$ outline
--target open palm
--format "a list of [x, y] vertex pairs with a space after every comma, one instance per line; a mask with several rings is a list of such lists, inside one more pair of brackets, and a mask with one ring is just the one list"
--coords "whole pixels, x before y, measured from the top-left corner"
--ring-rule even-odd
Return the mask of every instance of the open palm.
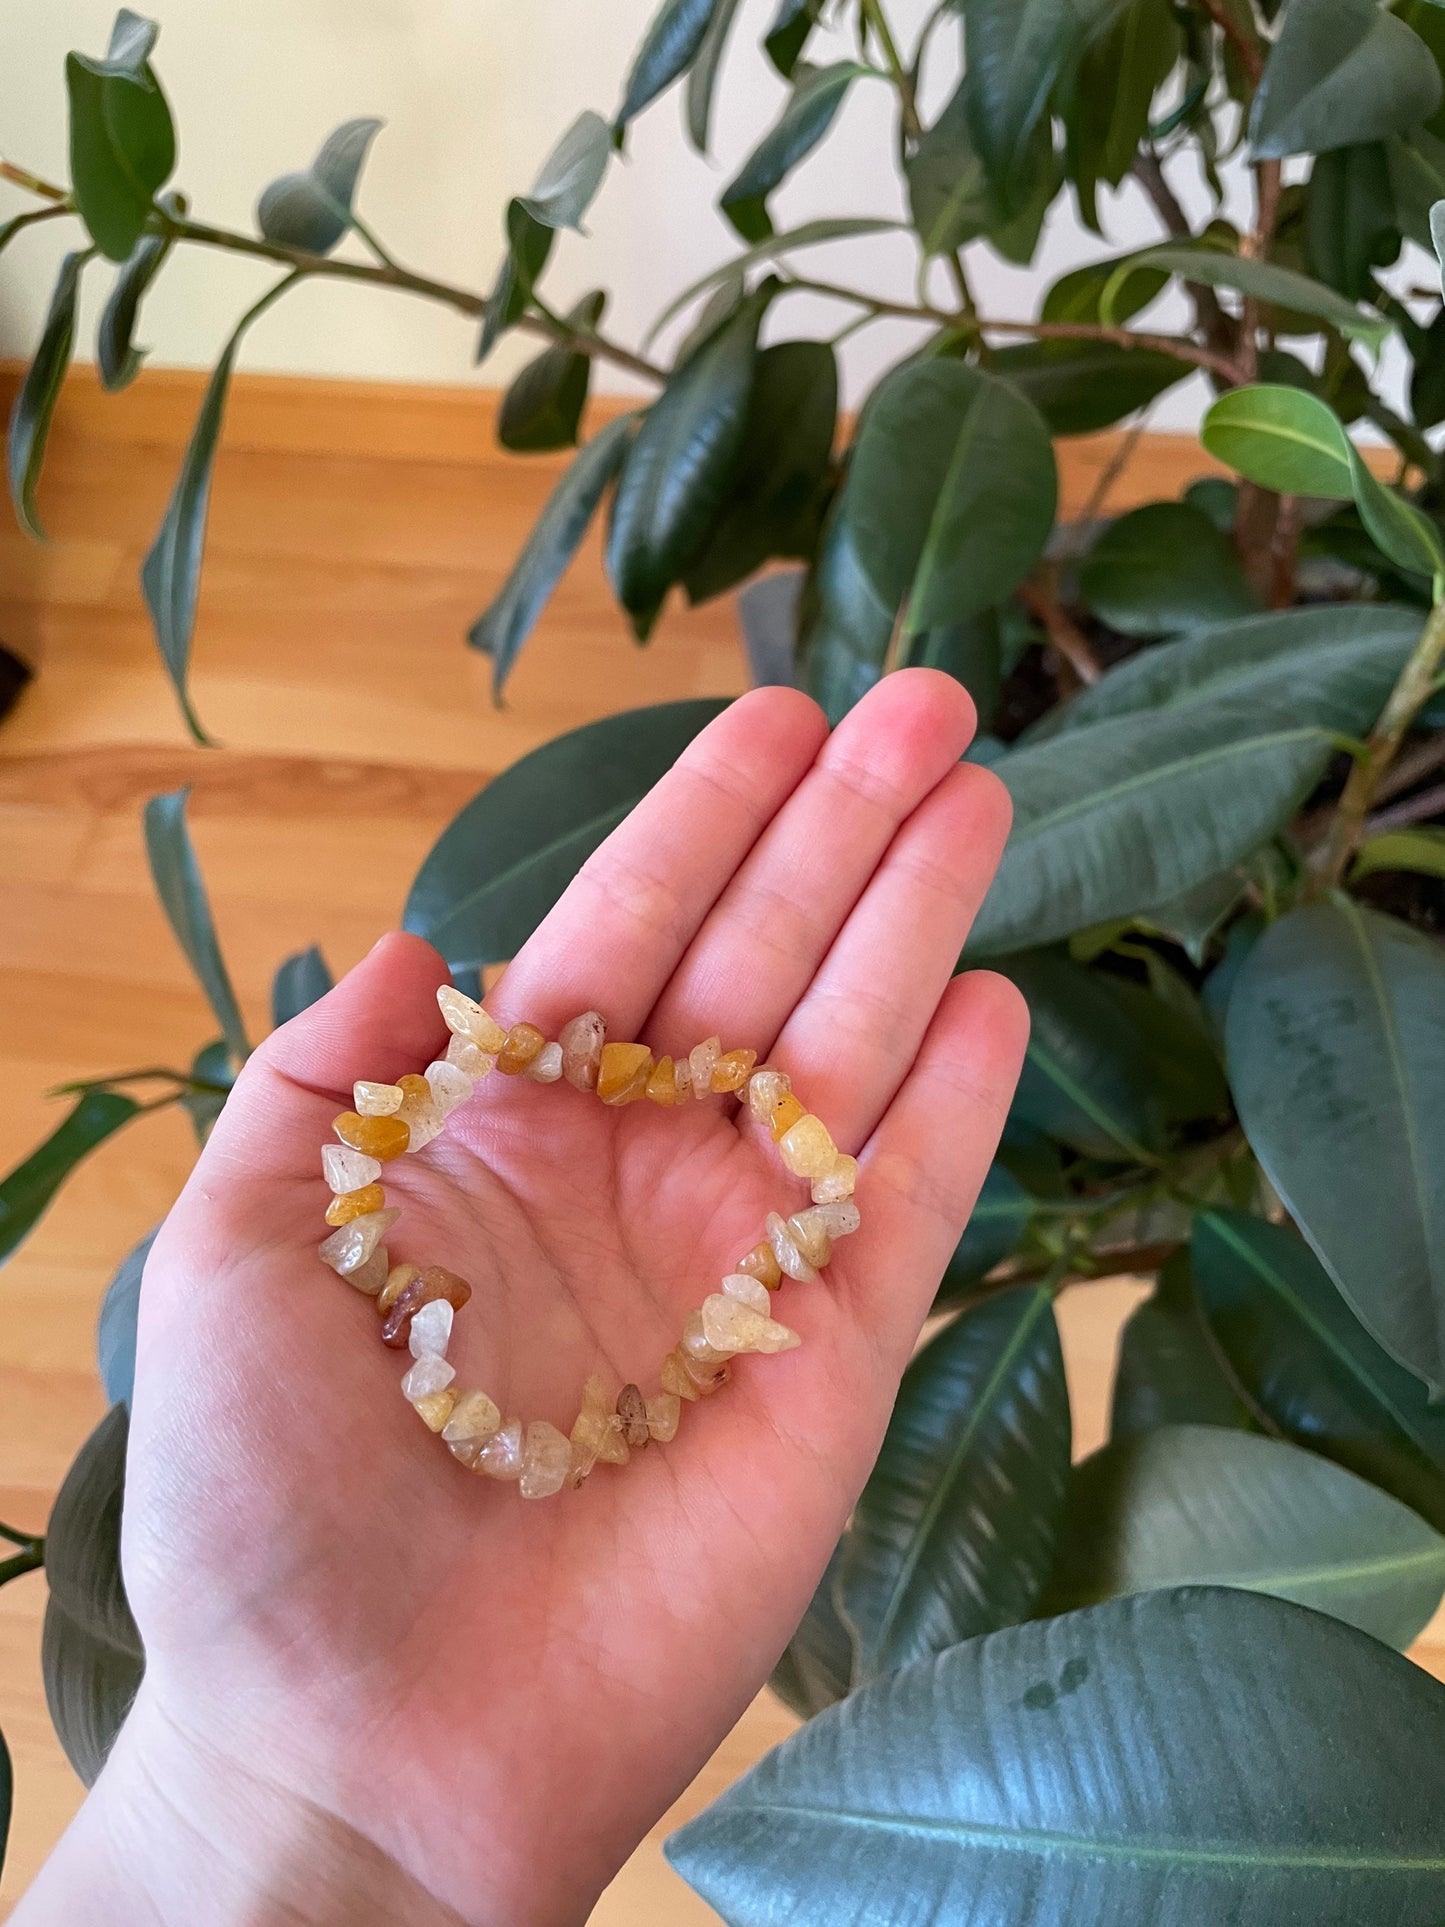
[[[463, 1470], [426, 1431], [397, 1388], [408, 1357], [379, 1345], [374, 1307], [320, 1265], [320, 1148], [356, 1077], [390, 1080], [439, 1054], [441, 960], [418, 939], [388, 938], [326, 998], [273, 1036], [250, 1062], [152, 1253], [145, 1278], [125, 1520], [125, 1577], [148, 1651], [147, 1701], [175, 1729], [337, 1816], [467, 1921], [574, 1922], [757, 1691], [802, 1611], [875, 1455], [905, 1361], [991, 1157], [1017, 1069], [1026, 1023], [1019, 997], [998, 977], [949, 977], [1006, 835], [1007, 797], [992, 776], [959, 760], [973, 720], [966, 696], [947, 678], [915, 670], [889, 678], [830, 736], [814, 705], [790, 691], [756, 691], [718, 718], [588, 864], [487, 1001], [502, 1023], [531, 1019], [549, 1034], [589, 1006], [605, 1013], [610, 1035], [676, 1054], [712, 1033], [767, 1054], [860, 1162], [861, 1232], [840, 1245], [821, 1285], [785, 1285], [775, 1313], [802, 1335], [800, 1350], [740, 1360], [721, 1395], [683, 1409], [679, 1435], [541, 1504]], [[403, 1206], [390, 1253], [455, 1269], [475, 1287], [451, 1343], [460, 1386], [484, 1387], [505, 1412], [570, 1427], [588, 1373], [651, 1390], [687, 1315], [758, 1238], [768, 1210], [796, 1211], [807, 1196], [733, 1099], [610, 1110], [579, 1091], [492, 1076], [436, 1143], [387, 1167], [388, 1201]]]

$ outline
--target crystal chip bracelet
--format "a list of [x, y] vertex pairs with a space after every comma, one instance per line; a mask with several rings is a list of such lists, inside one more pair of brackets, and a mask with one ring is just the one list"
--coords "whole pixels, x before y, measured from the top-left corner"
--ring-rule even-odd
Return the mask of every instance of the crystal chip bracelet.
[[[326, 1264], [376, 1303], [383, 1343], [410, 1352], [413, 1361], [401, 1382], [406, 1398], [461, 1465], [495, 1479], [517, 1481], [523, 1498], [543, 1498], [584, 1481], [599, 1461], [624, 1465], [634, 1449], [676, 1436], [682, 1404], [709, 1395], [728, 1382], [731, 1358], [746, 1352], [776, 1353], [797, 1347], [799, 1336], [771, 1316], [771, 1295], [785, 1278], [812, 1283], [829, 1260], [834, 1240], [858, 1229], [855, 1158], [839, 1152], [825, 1126], [794, 1096], [788, 1074], [757, 1063], [754, 1050], [727, 1050], [713, 1036], [683, 1056], [655, 1058], [643, 1044], [607, 1042], [605, 1020], [593, 1010], [570, 1020], [553, 1042], [529, 1022], [504, 1029], [475, 1001], [448, 985], [437, 993], [451, 1035], [445, 1057], [392, 1084], [361, 1080], [354, 1085], [354, 1107], [333, 1121], [338, 1142], [322, 1147], [322, 1171], [333, 1195], [325, 1215], [332, 1231], [318, 1249]], [[383, 1166], [404, 1153], [420, 1151], [443, 1132], [448, 1118], [492, 1070], [546, 1084], [562, 1080], [614, 1107], [644, 1100], [666, 1107], [731, 1093], [769, 1130], [790, 1173], [810, 1180], [812, 1204], [791, 1216], [769, 1213], [762, 1238], [686, 1320], [678, 1343], [661, 1362], [660, 1389], [649, 1397], [629, 1383], [613, 1397], [601, 1375], [587, 1379], [570, 1436], [544, 1420], [507, 1419], [486, 1391], [457, 1389], [446, 1355], [455, 1315], [471, 1298], [471, 1286], [443, 1266], [392, 1265], [384, 1240], [401, 1213], [385, 1201]]]

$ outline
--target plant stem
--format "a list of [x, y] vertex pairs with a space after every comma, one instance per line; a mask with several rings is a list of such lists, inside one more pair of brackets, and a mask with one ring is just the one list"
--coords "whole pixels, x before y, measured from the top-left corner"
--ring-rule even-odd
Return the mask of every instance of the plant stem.
[[49, 201], [65, 204], [68, 212], [70, 200], [67, 190], [52, 183], [15, 164], [0, 159], [0, 177], [26, 191]]
[[44, 1567], [45, 1541], [43, 1536], [23, 1536], [6, 1529], [5, 1537], [22, 1548], [19, 1552], [0, 1562], [0, 1586], [26, 1573]]
[[915, 141], [921, 137], [922, 129], [913, 82], [903, 63], [882, 8], [881, 0], [861, 0], [861, 18], [875, 36], [899, 98], [901, 130], [906, 139]]
[[[1167, 233], [1174, 239], [1193, 240], [1193, 230], [1164, 173], [1162, 162], [1152, 146], [1144, 145], [1138, 151], [1131, 170], [1149, 199]], [[1198, 283], [1185, 283], [1194, 307], [1196, 328], [1215, 352], [1226, 357], [1232, 356], [1236, 338], [1235, 324], [1222, 307], [1214, 290]]]
[[1361, 756], [1352, 767], [1336, 811], [1319, 874], [1322, 886], [1336, 886], [1341, 881], [1357, 848], [1380, 779], [1391, 764], [1410, 725], [1432, 691], [1445, 659], [1445, 601], [1435, 602], [1417, 644], [1403, 668]]
[[1263, 71], [1264, 57], [1257, 41], [1234, 12], [1229, 0], [1201, 0], [1204, 9], [1212, 18], [1235, 49], [1252, 88], [1257, 85]]
[[1019, 600], [1043, 626], [1055, 651], [1067, 662], [1080, 681], [1087, 686], [1097, 682], [1102, 674], [1101, 667], [1087, 639], [1060, 604], [1052, 580], [1026, 581], [1016, 591]]
[[1078, 517], [1078, 522], [1086, 526], [1099, 517], [1109, 495], [1131, 459], [1146, 428], [1153, 406], [1152, 402], [1143, 408], [1122, 435], [1116, 447], [1101, 471]]
[[1366, 839], [1381, 832], [1425, 822], [1445, 812], [1445, 784], [1441, 784], [1411, 797], [1395, 806], [1378, 811], [1369, 816], [1362, 827], [1362, 838]]

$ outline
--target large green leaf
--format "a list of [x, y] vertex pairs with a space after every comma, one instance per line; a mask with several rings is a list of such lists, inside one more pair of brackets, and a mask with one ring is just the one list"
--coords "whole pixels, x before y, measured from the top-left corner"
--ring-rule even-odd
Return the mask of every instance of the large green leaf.
[[879, 599], [859, 563], [853, 529], [837, 497], [824, 525], [816, 557], [805, 581], [799, 610], [798, 657], [804, 687], [821, 705], [833, 725], [880, 679], [895, 625], [895, 612]]
[[1397, 491], [1379, 482], [1368, 468], [1358, 448], [1350, 444], [1351, 475], [1356, 505], [1366, 530], [1376, 547], [1397, 567], [1433, 581], [1445, 571], [1445, 540], [1439, 524]]
[[695, 699], [625, 712], [564, 734], [524, 757], [492, 782], [457, 815], [428, 854], [409, 894], [402, 923], [435, 944], [455, 972], [509, 959], [518, 951], [591, 853], [663, 775], [701, 729], [728, 705], [721, 699]]
[[935, 1311], [953, 1307], [969, 1298], [980, 1281], [1014, 1250], [1038, 1209], [1033, 1198], [1003, 1164], [995, 1160], [989, 1168], [965, 1230], [946, 1269], [935, 1299]]
[[552, 492], [499, 593], [468, 631], [468, 643], [493, 659], [493, 693], [499, 696], [516, 658], [545, 605], [577, 551], [606, 490], [622, 466], [635, 425], [635, 415], [620, 416], [597, 433], [581, 449]]
[[95, 1782], [138, 1689], [144, 1669], [143, 1647], [127, 1602], [120, 1569], [121, 1521], [128, 1418], [125, 1406], [116, 1403], [82, 1447], [55, 1500], [46, 1534], [45, 1567], [50, 1590], [42, 1633], [41, 1667], [51, 1720], [73, 1767], [87, 1787]]
[[1339, 148], [1318, 156], [1311, 171], [1306, 212], [1307, 257], [1311, 273], [1352, 301], [1368, 300], [1373, 291], [1373, 269], [1391, 265], [1399, 254], [1400, 236], [1387, 152], [1382, 144], [1373, 142]]
[[276, 1029], [325, 996], [333, 986], [333, 979], [320, 948], [314, 945], [290, 956], [277, 968], [272, 987], [272, 1024]]
[[[135, 346], [134, 332], [141, 302], [168, 257], [172, 244], [171, 237], [162, 233], [144, 233], [116, 275], [97, 328], [96, 361], [104, 388], [113, 393], [127, 386], [140, 370], [146, 351]], [[168, 193], [160, 197], [160, 204], [170, 214], [179, 216], [183, 205], [181, 197]]]
[[1007, 259], [1026, 265], [1034, 254], [1045, 213], [1060, 183], [1048, 126], [1041, 124], [1023, 150], [1015, 192], [1007, 202], [998, 192], [973, 142], [966, 78], [904, 162], [913, 224], [926, 255], [946, 255], [983, 235]]
[[1192, 1266], [1203, 1313], [1233, 1376], [1253, 1407], [1278, 1431], [1382, 1487], [1445, 1532], [1445, 1412], [1429, 1407], [1424, 1387], [1384, 1352], [1358, 1323], [1303, 1240], [1289, 1230], [1242, 1213], [1210, 1209], [1196, 1217], [1192, 1245]]
[[[591, 366], [591, 357], [558, 342], [520, 369], [505, 393], [499, 413], [497, 433], [501, 445], [515, 452], [547, 451], [574, 445], [588, 394]], [[595, 330], [605, 308], [606, 294], [596, 290], [583, 297], [564, 318], [572, 328]]]
[[840, 511], [849, 526], [860, 566], [877, 599], [891, 610], [904, 609], [905, 637], [961, 620], [1008, 596], [1038, 560], [1053, 524], [1058, 481], [1047, 428], [1035, 409], [1009, 384], [954, 360], [907, 362], [885, 377], [870, 399], [861, 424]]
[[723, 0], [666, 0], [651, 24], [632, 64], [615, 124], [616, 136], [620, 137], [628, 122], [687, 70], [700, 51], [714, 11]]
[[851, 1689], [853, 1650], [850, 1632], [836, 1611], [835, 1594], [844, 1546], [842, 1541], [834, 1551], [803, 1618], [770, 1677], [769, 1685], [791, 1710], [807, 1720], [845, 1696]]
[[1149, 1163], [1155, 1160], [1163, 1140], [1160, 1090], [1142, 1039], [1104, 979], [1062, 955], [1041, 951], [1004, 959], [1001, 965], [1027, 998], [1033, 1025], [1011, 1115], [1091, 1157]]
[[687, 95], [687, 120], [689, 136], [699, 153], [706, 154], [708, 150], [713, 99], [722, 58], [739, 0], [720, 0], [715, 8], [688, 76]]
[[1242, 1125], [1267, 1176], [1354, 1311], [1380, 1343], [1439, 1397], [1445, 1390], [1445, 1073], [1445, 957], [1435, 940], [1344, 898], [1298, 908], [1274, 924], [1249, 953], [1229, 998], [1226, 1032], [1229, 1072]]
[[50, 302], [41, 337], [13, 404], [8, 433], [7, 461], [10, 490], [17, 518], [32, 536], [44, 538], [35, 498], [52, 420], [72, 355], [81, 272], [92, 254], [79, 250], [64, 256]]
[[1153, 1294], [1128, 1317], [1121, 1334], [1111, 1404], [1110, 1437], [1117, 1440], [1165, 1425], [1249, 1426], [1249, 1415], [1222, 1368], [1199, 1310], [1187, 1251], [1180, 1250], [1165, 1263]]
[[1361, 309], [1331, 289], [1294, 270], [1263, 260], [1240, 256], [1209, 247], [1167, 246], [1148, 250], [1132, 258], [1139, 266], [1160, 268], [1188, 282], [1231, 289], [1253, 299], [1325, 321], [1346, 336], [1378, 349], [1390, 332], [1390, 324], [1378, 315]]
[[735, 586], [771, 557], [806, 556], [814, 545], [836, 428], [838, 393], [837, 360], [827, 342], [799, 340], [777, 343], [758, 352], [740, 446], [727, 499], [684, 583], [690, 602], [700, 602]]
[[1418, 1635], [1445, 1595], [1445, 1538], [1406, 1506], [1349, 1472], [1291, 1444], [1242, 1430], [1176, 1423], [1114, 1443], [1076, 1468], [1048, 1602], [1062, 1612], [1113, 1597], [1184, 1585], [1222, 1585], [1262, 1592], [1325, 1612], [1403, 1651]]
[[666, 1845], [672, 1864], [735, 1927], [870, 1927], [878, 1921], [1000, 1927], [1285, 1927], [1437, 1926], [1445, 1864], [1440, 1814], [1445, 1785], [1445, 1688], [1410, 1662], [1340, 1621], [1261, 1594], [1191, 1588], [1137, 1596], [974, 1640], [876, 1683], [799, 1730]]
[[[1230, 1099], [1222, 1062], [1196, 996], [1184, 985], [1177, 997], [1161, 995], [1154, 988], [1106, 974], [1101, 982], [1133, 1028], [1153, 1081], [1160, 1110], [1167, 1123], [1187, 1124], [1229, 1117]], [[1158, 971], [1169, 968], [1160, 961]]]
[[235, 1063], [244, 1062], [250, 1048], [240, 1010], [218, 942], [204, 884], [187, 824], [189, 786], [148, 799], [143, 813], [147, 856], [153, 883], [174, 934], [208, 1000]]
[[124, 261], [131, 254], [149, 215], [154, 195], [173, 171], [177, 154], [171, 112], [148, 61], [159, 30], [155, 24], [123, 9], [117, 14], [106, 58], [97, 59], [72, 51], [66, 58], [66, 78], [69, 102], [69, 143], [72, 191], [76, 207], [98, 249], [114, 261]]
[[1252, 101], [1249, 130], [1253, 153], [1258, 159], [1322, 152], [1407, 131], [1433, 116], [1441, 102], [1441, 78], [1427, 47], [1405, 23], [1369, 0], [1291, 0]]
[[258, 230], [268, 241], [319, 255], [327, 254], [339, 243], [352, 225], [352, 206], [357, 184], [372, 141], [385, 123], [375, 118], [357, 118], [342, 124], [327, 137], [309, 168], [283, 175], [264, 188], [256, 208]]
[[34, 1227], [63, 1182], [84, 1157], [139, 1113], [137, 1102], [117, 1091], [85, 1091], [63, 1122], [32, 1154], [0, 1181], [0, 1263], [7, 1259]]
[[732, 475], [742, 449], [760, 324], [773, 290], [765, 284], [686, 361], [647, 412], [624, 461], [613, 500], [606, 552], [607, 569], [614, 589], [641, 641], [649, 635], [668, 591], [699, 556], [729, 498]]
[[1087, 605], [1101, 620], [1122, 633], [1150, 637], [1217, 624], [1258, 610], [1260, 600], [1246, 578], [1233, 544], [1201, 510], [1181, 501], [1151, 503], [1126, 513], [1107, 526], [1093, 544], [1080, 570], [1080, 590]]
[[1088, 0], [961, 0], [966, 40], [965, 90], [973, 139], [997, 193], [1010, 207], [1018, 204], [1019, 180], [1029, 143], [1045, 117], [1051, 88], [1078, 46], [1091, 15], [1098, 11]]
[[879, 1459], [860, 1498], [846, 1542], [836, 1598], [855, 1636], [859, 1677], [866, 1679], [1028, 1615], [1048, 1578], [1067, 1485], [1070, 1447], [1069, 1401], [1050, 1292], [1022, 1287], [961, 1314], [919, 1353], [905, 1373]]
[[1146, 349], [1131, 349], [1109, 341], [1048, 340], [1020, 343], [991, 351], [990, 372], [1008, 381], [1034, 405], [1054, 437], [1095, 433], [1146, 406], [1167, 389], [1188, 378], [1192, 369], [1171, 356]]
[[103, 1296], [97, 1328], [97, 1354], [101, 1379], [110, 1402], [130, 1407], [134, 1381], [140, 1292], [144, 1267], [158, 1231], [153, 1229], [129, 1252], [113, 1276]]
[[824, 138], [855, 79], [871, 70], [850, 60], [819, 68], [800, 66], [795, 70], [793, 91], [779, 120], [747, 158], [720, 198], [720, 208], [743, 239], [753, 243], [774, 232], [766, 204], [769, 195], [801, 160]]
[[1116, 325], [1127, 321], [1154, 302], [1168, 282], [1169, 275], [1161, 268], [1145, 267], [1134, 271], [1130, 265], [1136, 258], [1135, 254], [1084, 264], [1063, 274], [1045, 293], [1040, 310], [1040, 319], [1046, 322], [1070, 322], [1101, 323], [1104, 317], [1103, 302], [1107, 290], [1112, 292], [1109, 311]]
[[1353, 491], [1349, 440], [1336, 414], [1324, 401], [1301, 387], [1281, 384], [1256, 384], [1229, 390], [1212, 404], [1201, 427], [1201, 440], [1208, 451], [1262, 487], [1285, 493], [1349, 499]]
[[231, 374], [244, 333], [298, 278], [291, 274], [271, 288], [240, 318], [211, 376], [159, 531], [142, 565], [140, 580], [161, 654], [189, 730], [198, 743], [208, 741], [191, 702], [188, 687], [189, 661], [195, 622], [213, 468], [220, 437]]

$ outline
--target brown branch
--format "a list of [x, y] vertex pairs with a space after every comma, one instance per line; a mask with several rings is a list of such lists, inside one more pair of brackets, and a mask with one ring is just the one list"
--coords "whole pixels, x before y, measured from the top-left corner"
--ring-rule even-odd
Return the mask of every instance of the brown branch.
[[1445, 782], [1405, 800], [1391, 808], [1378, 811], [1367, 817], [1362, 826], [1361, 839], [1389, 830], [1406, 827], [1429, 820], [1445, 812]]
[[1445, 731], [1441, 731], [1405, 750], [1397, 756], [1390, 770], [1376, 785], [1376, 801], [1384, 803], [1401, 794], [1445, 765]]
[[[1168, 234], [1174, 239], [1191, 240], [1196, 238], [1188, 220], [1164, 173], [1161, 161], [1153, 147], [1141, 146], [1131, 168]], [[1199, 283], [1186, 282], [1185, 286], [1193, 303], [1196, 328], [1215, 353], [1232, 358], [1236, 343], [1236, 324], [1223, 308], [1214, 290]]]
[[1264, 69], [1264, 55], [1257, 41], [1235, 14], [1229, 0], [1201, 0], [1204, 9], [1216, 23], [1237, 53], [1252, 88], [1257, 85]]
[[57, 203], [69, 203], [70, 196], [67, 190], [36, 175], [30, 171], [7, 161], [0, 160], [0, 178], [38, 197]]
[[1139, 442], [1146, 429], [1153, 403], [1140, 410], [1135, 420], [1120, 438], [1114, 450], [1102, 469], [1078, 517], [1079, 523], [1085, 526], [1098, 518], [1108, 497], [1136, 450]]
[[1044, 627], [1052, 647], [1069, 665], [1082, 684], [1090, 685], [1098, 681], [1102, 673], [1101, 667], [1086, 637], [1059, 603], [1051, 585], [1025, 581], [1016, 592], [1021, 603]]
[[1300, 498], [1296, 495], [1281, 495], [1278, 500], [1270, 551], [1271, 573], [1270, 607], [1280, 609], [1290, 608], [1295, 600], [1297, 585], [1297, 570], [1301, 525]]

